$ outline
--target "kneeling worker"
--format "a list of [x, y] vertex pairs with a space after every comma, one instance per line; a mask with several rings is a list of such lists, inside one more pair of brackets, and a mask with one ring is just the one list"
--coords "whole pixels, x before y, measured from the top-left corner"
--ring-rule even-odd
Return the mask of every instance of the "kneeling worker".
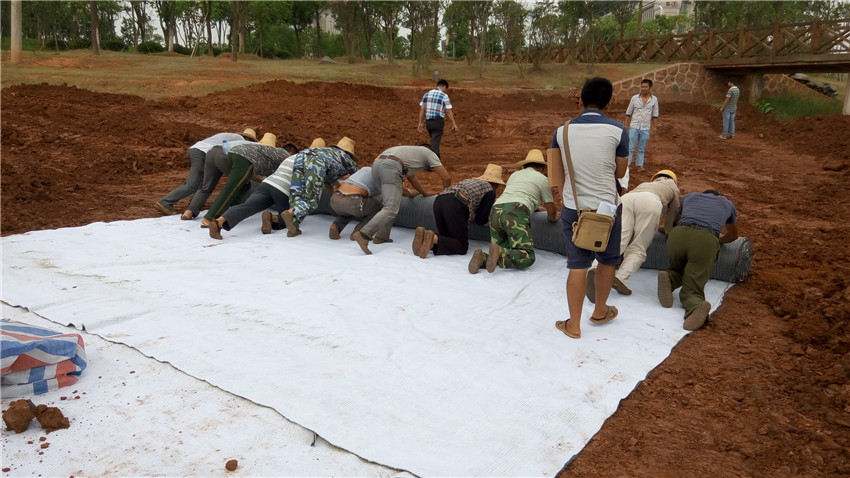
[[365, 254], [372, 254], [368, 247], [368, 243], [375, 237], [379, 231], [388, 231], [392, 226], [399, 211], [401, 202], [402, 196], [412, 194], [403, 185], [405, 176], [420, 194], [427, 197], [427, 193], [418, 180], [416, 176], [418, 172], [423, 170], [432, 171], [438, 174], [442, 180], [444, 188], [449, 187], [451, 183], [450, 175], [442, 164], [439, 157], [427, 146], [396, 146], [383, 151], [373, 163], [372, 173], [381, 185], [381, 196], [382, 208], [361, 230], [354, 233], [353, 237]]
[[[612, 287], [622, 295], [630, 295], [633, 291], [627, 286], [630, 276], [640, 269], [647, 257], [647, 249], [651, 245], [657, 230], [670, 231], [673, 227], [680, 210], [680, 200], [676, 174], [669, 170], [661, 170], [654, 175], [651, 181], [642, 183], [621, 198], [622, 214], [620, 250], [624, 258], [615, 273]], [[591, 303], [595, 302], [595, 269], [588, 270], [586, 294]]]
[[502, 167], [494, 164], [489, 164], [481, 177], [462, 180], [446, 189], [436, 197], [433, 206], [433, 211], [438, 233], [417, 226], [412, 246], [413, 252], [424, 259], [432, 249], [435, 255], [466, 255], [469, 242], [468, 235], [469, 223], [483, 225], [487, 224], [492, 207], [495, 201], [497, 188], [505, 184], [502, 178]]
[[[280, 212], [289, 209], [289, 203], [290, 187], [295, 155], [291, 155], [284, 160], [272, 175], [266, 177], [258, 187], [254, 189], [244, 203], [229, 208], [218, 218], [209, 224], [209, 236], [215, 239], [222, 239], [221, 229], [229, 231], [241, 221], [262, 211], [261, 233], [270, 234], [273, 229], [282, 229], [281, 221], [277, 221]], [[321, 138], [316, 138], [309, 147], [313, 148], [324, 147], [326, 142]], [[276, 214], [271, 213], [267, 208], [273, 208]]]
[[[359, 222], [355, 228], [355, 232], [360, 230], [381, 208], [380, 193], [380, 184], [372, 174], [372, 168], [368, 166], [359, 169], [346, 179], [340, 181], [330, 200], [330, 205], [337, 217], [329, 228], [329, 239], [338, 240], [341, 233], [352, 219], [359, 219]], [[389, 232], [385, 234], [380, 234], [382, 242], [388, 240]], [[349, 239], [354, 240], [353, 232]]]
[[661, 305], [667, 309], [673, 306], [673, 291], [681, 286], [680, 299], [685, 311], [684, 329], [693, 331], [701, 328], [707, 320], [712, 305], [705, 300], [704, 288], [714, 268], [716, 259], [722, 244], [734, 241], [738, 236], [735, 205], [716, 190], [706, 190], [705, 192], [688, 194], [683, 197], [681, 216], [676, 227], [669, 232], [667, 243], [667, 251], [670, 264], [668, 270], [658, 272], [658, 298]]
[[514, 165], [518, 170], [509, 177], [503, 193], [495, 202], [489, 218], [491, 237], [489, 253], [485, 253], [480, 249], [475, 249], [468, 268], [470, 273], [475, 274], [484, 266], [488, 272], [493, 272], [496, 267], [522, 269], [528, 268], [534, 263], [535, 257], [531, 226], [531, 216], [542, 204], [547, 212], [549, 222], [558, 222], [559, 216], [545, 172], [547, 168], [543, 153], [538, 149], [531, 149], [524, 160]]

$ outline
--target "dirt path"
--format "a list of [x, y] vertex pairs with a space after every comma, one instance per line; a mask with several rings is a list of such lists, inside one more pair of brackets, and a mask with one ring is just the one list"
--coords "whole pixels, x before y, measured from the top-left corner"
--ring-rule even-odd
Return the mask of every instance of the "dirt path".
[[[702, 475], [847, 476], [850, 472], [850, 261], [850, 229], [846, 195], [850, 180], [850, 117], [805, 119], [782, 125], [744, 110], [739, 121], [740, 134], [732, 143], [718, 141], [719, 114], [699, 105], [667, 104], [649, 145], [650, 170], [672, 166], [688, 191], [714, 187], [728, 194], [738, 207], [741, 232], [756, 241], [755, 269], [751, 280], [733, 289], [708, 327], [691, 335], [626, 399], [584, 451], [564, 469], [567, 476], [684, 476]], [[222, 129], [236, 130], [247, 125], [277, 134], [280, 142], [308, 143], [315, 135], [334, 140], [344, 134], [355, 139], [363, 165], [386, 146], [425, 140], [415, 132], [416, 103], [407, 90], [322, 83], [294, 84], [280, 81], [200, 98], [180, 98], [159, 102], [53, 86], [20, 86], [2, 90], [2, 234], [154, 215], [149, 205], [185, 177], [185, 149], [192, 141]], [[554, 128], [576, 109], [569, 99], [554, 94], [459, 92], [452, 95], [462, 132], [447, 133], [443, 147], [447, 165], [456, 178], [479, 175], [487, 162], [508, 164], [523, 158], [529, 147], [545, 148]], [[649, 171], [632, 180], [648, 179]]]

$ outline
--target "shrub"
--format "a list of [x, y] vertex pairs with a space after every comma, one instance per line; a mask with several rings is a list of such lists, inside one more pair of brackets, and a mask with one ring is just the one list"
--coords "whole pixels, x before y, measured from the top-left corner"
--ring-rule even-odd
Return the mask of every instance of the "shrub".
[[160, 43], [153, 41], [146, 41], [139, 44], [137, 50], [139, 53], [143, 53], [147, 54], [152, 53], [160, 53], [166, 50], [164, 48]]
[[101, 49], [105, 50], [114, 51], [121, 51], [125, 50], [126, 46], [120, 38], [113, 38], [101, 42]]
[[190, 55], [191, 53], [191, 49], [175, 42], [173, 45], [173, 51], [178, 54], [185, 55]]

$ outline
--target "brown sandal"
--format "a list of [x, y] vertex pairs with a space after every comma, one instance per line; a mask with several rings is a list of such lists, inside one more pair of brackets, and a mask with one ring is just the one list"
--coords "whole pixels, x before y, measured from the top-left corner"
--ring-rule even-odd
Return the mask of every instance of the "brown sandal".
[[567, 330], [566, 326], [569, 320], [564, 321], [556, 321], [555, 328], [562, 332], [569, 337], [575, 339], [579, 339], [581, 336], [581, 334], [575, 334]]
[[607, 308], [605, 316], [601, 318], [596, 318], [592, 316], [590, 318], [591, 323], [598, 325], [606, 324], [610, 322], [616, 318], [618, 314], [617, 308], [613, 306], [607, 306]]

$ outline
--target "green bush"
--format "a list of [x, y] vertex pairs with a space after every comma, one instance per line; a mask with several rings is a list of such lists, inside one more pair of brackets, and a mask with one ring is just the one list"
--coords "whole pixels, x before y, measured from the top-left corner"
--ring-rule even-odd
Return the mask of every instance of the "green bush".
[[146, 54], [153, 53], [160, 53], [166, 50], [164, 48], [160, 43], [153, 41], [146, 41], [139, 44], [137, 48], [137, 52]]
[[175, 42], [173, 45], [173, 51], [178, 54], [185, 55], [190, 55], [191, 53], [191, 49], [187, 47]]
[[119, 38], [111, 38], [111, 39], [101, 42], [101, 49], [105, 50], [114, 51], [122, 51], [126, 49], [126, 46], [123, 41]]
[[802, 97], [791, 94], [786, 94], [768, 97], [765, 97], [756, 104], [756, 108], [761, 112], [767, 114], [773, 114], [780, 118], [786, 119], [813, 116], [836, 114], [841, 113], [842, 105], [840, 101], [833, 99], [826, 98], [822, 99], [816, 98]]

